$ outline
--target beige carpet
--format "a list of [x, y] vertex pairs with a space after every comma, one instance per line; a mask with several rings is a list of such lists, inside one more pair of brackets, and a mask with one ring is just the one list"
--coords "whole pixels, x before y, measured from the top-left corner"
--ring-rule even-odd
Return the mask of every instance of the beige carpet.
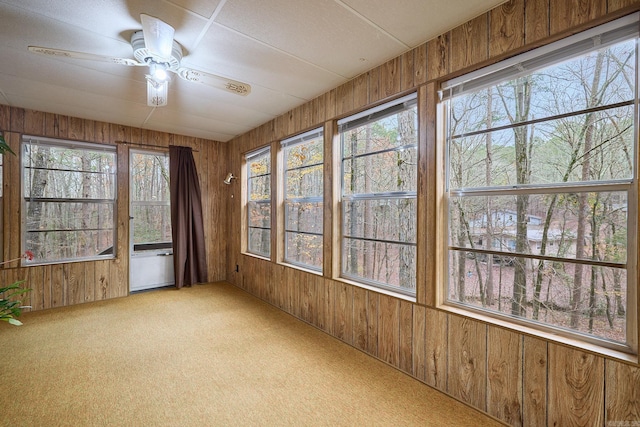
[[13, 327], [3, 322], [0, 326], [2, 353], [0, 361], [0, 426], [365, 426], [491, 426], [500, 424], [483, 415], [228, 284], [216, 283], [178, 290], [170, 289], [147, 292], [120, 299], [21, 315], [24, 327]]

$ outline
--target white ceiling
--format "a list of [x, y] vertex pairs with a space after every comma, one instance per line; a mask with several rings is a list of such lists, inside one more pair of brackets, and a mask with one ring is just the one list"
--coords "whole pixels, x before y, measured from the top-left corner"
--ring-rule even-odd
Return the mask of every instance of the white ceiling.
[[[30, 109], [221, 141], [227, 141], [260, 125], [427, 41], [432, 38], [493, 8], [505, 0], [126, 0], [0, 0], [0, 103]], [[38, 55], [28, 52], [27, 46], [34, 45], [125, 58], [134, 58], [129, 41], [133, 31], [141, 29], [140, 13], [156, 16], [175, 28], [175, 40], [184, 47], [183, 65], [250, 84], [253, 91], [246, 97], [176, 78], [170, 82], [168, 106], [155, 108], [146, 106], [145, 68]]]

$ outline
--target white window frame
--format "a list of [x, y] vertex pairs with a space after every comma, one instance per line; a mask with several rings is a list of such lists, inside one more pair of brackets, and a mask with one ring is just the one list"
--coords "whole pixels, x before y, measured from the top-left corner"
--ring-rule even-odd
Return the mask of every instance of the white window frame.
[[[27, 246], [27, 235], [30, 231], [26, 228], [28, 208], [26, 203], [35, 201], [45, 203], [86, 203], [92, 205], [110, 205], [113, 222], [110, 227], [101, 227], [93, 231], [111, 230], [113, 246], [99, 254], [67, 258], [50, 258], [44, 259], [38, 258], [38, 254], [34, 252], [35, 257], [31, 260], [27, 259], [22, 260], [23, 265], [39, 265], [105, 259], [112, 259], [116, 258], [117, 226], [117, 191], [118, 187], [117, 176], [117, 154], [115, 145], [102, 144], [38, 137], [26, 135], [22, 137], [21, 152], [23, 156], [21, 164], [21, 170], [22, 182], [20, 187], [22, 204], [21, 212], [22, 224], [22, 252], [32, 249]], [[31, 196], [27, 197], [25, 187], [28, 181], [25, 176], [33, 166], [26, 164], [27, 159], [23, 151], [30, 145], [84, 151], [101, 152], [113, 154], [113, 168], [107, 171], [99, 172], [90, 172], [95, 174], [110, 175], [112, 180], [112, 197], [104, 199], [84, 198], [69, 198], [47, 197], [40, 198]], [[52, 230], [50, 231], [87, 231], [79, 228], [78, 229]], [[63, 170], [56, 168], [51, 168], [52, 171]]]
[[[438, 109], [438, 137], [445, 147], [443, 159], [445, 174], [443, 181], [442, 217], [439, 222], [444, 227], [442, 265], [438, 306], [482, 319], [499, 325], [527, 331], [548, 338], [609, 354], [609, 350], [638, 356], [638, 303], [637, 266], [638, 212], [636, 208], [638, 199], [638, 130], [640, 126], [638, 101], [639, 83], [637, 73], [635, 84], [636, 95], [634, 124], [635, 130], [634, 176], [627, 180], [607, 181], [599, 183], [580, 183], [546, 186], [542, 184], [515, 186], [508, 188], [490, 187], [449, 189], [449, 162], [446, 102], [457, 95], [485, 88], [508, 79], [526, 75], [538, 69], [631, 37], [636, 36], [636, 70], [640, 69], [638, 50], [638, 22], [640, 14], [636, 13], [592, 29], [443, 83], [440, 98], [441, 102]], [[622, 190], [628, 193], [627, 252], [626, 271], [627, 275], [626, 340], [624, 344], [547, 323], [521, 318], [448, 299], [449, 273], [449, 251], [462, 250], [480, 253], [502, 252], [453, 247], [449, 241], [452, 231], [449, 227], [449, 196], [458, 196], [540, 194], [544, 189], [547, 193], [596, 191], [601, 192]], [[591, 265], [621, 266], [613, 263], [580, 260], [579, 262]], [[537, 258], [533, 255], [520, 258]], [[552, 239], [549, 246], [555, 246]]]
[[[244, 155], [245, 165], [245, 172], [244, 177], [246, 184], [245, 204], [246, 208], [246, 253], [260, 257], [269, 259], [273, 250], [271, 246], [271, 238], [273, 231], [271, 225], [273, 221], [271, 205], [272, 200], [271, 185], [266, 188], [269, 193], [267, 198], [258, 200], [251, 200], [252, 186], [253, 180], [257, 178], [269, 177], [270, 183], [273, 177], [273, 167], [271, 155], [271, 146], [269, 145], [250, 152]], [[265, 205], [269, 207], [270, 215], [268, 226], [257, 227], [251, 225], [251, 210], [250, 206], [253, 202], [258, 205]], [[251, 239], [252, 230], [258, 230], [268, 231], [269, 237], [268, 241], [269, 243], [268, 251], [262, 252], [252, 250]], [[252, 175], [251, 168], [251, 161], [261, 157], [266, 157], [268, 161], [268, 166], [269, 172], [261, 175]]]
[[[320, 196], [315, 195], [311, 196], [304, 195], [294, 198], [289, 198], [287, 189], [288, 187], [287, 173], [290, 171], [303, 170], [320, 167], [323, 173], [323, 182], [324, 180], [324, 135], [323, 128], [318, 128], [281, 141], [281, 150], [283, 154], [283, 200], [282, 207], [284, 214], [283, 237], [283, 244], [284, 252], [283, 259], [285, 263], [322, 273], [324, 256], [323, 251], [323, 245], [321, 242], [320, 255], [320, 265], [315, 265], [302, 262], [295, 259], [290, 255], [288, 240], [288, 235], [307, 235], [319, 237], [322, 243], [323, 235], [323, 220], [319, 222], [320, 232], [308, 231], [301, 231], [298, 226], [296, 230], [286, 227], [290, 223], [289, 212], [286, 205], [289, 203], [301, 203], [320, 204], [321, 213], [322, 217], [324, 213], [323, 203], [324, 199], [322, 187]], [[317, 143], [319, 139], [323, 149], [323, 156], [318, 163], [308, 164], [293, 168], [287, 168], [288, 160], [288, 156], [292, 148], [301, 146], [311, 143]]]
[[[338, 121], [338, 132], [340, 139], [340, 196], [339, 201], [340, 205], [339, 213], [342, 226], [340, 234], [340, 277], [366, 287], [404, 297], [415, 298], [416, 294], [416, 278], [414, 277], [413, 288], [408, 288], [373, 280], [362, 275], [355, 275], [347, 271], [347, 243], [348, 239], [384, 244], [403, 245], [409, 247], [414, 247], [417, 253], [417, 241], [412, 242], [404, 241], [390, 241], [354, 236], [350, 236], [346, 229], [346, 203], [353, 201], [376, 201], [381, 200], [398, 201], [402, 199], [411, 199], [415, 200], [417, 210], [417, 180], [415, 184], [415, 190], [411, 191], [376, 192], [364, 194], [345, 194], [345, 161], [352, 160], [361, 157], [365, 157], [388, 152], [397, 152], [415, 147], [417, 154], [418, 144], [417, 134], [415, 144], [400, 146], [380, 151], [376, 151], [344, 157], [344, 133], [349, 130], [366, 124], [373, 123], [379, 120], [410, 108], [417, 108], [417, 92], [402, 97], [350, 116], [344, 118]], [[414, 226], [417, 226], [417, 211], [414, 216]], [[416, 165], [416, 180], [417, 178], [417, 163]], [[414, 259], [414, 268], [416, 263]]]

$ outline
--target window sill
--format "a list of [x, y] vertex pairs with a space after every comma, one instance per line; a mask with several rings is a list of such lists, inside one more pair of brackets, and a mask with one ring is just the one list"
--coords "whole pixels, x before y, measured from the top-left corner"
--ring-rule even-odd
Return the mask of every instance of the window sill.
[[397, 292], [396, 292], [364, 283], [341, 277], [337, 277], [332, 280], [355, 286], [366, 289], [375, 292], [413, 303], [416, 303], [417, 301], [415, 296], [411, 296]]
[[286, 267], [302, 271], [307, 273], [312, 274], [323, 277], [323, 272], [321, 271], [315, 270], [302, 266], [295, 264], [284, 262], [277, 262], [277, 264]]
[[271, 260], [269, 257], [265, 257], [265, 256], [247, 252], [241, 252], [241, 255], [247, 256], [258, 259], [271, 262]]
[[577, 338], [569, 337], [556, 333], [539, 330], [533, 327], [513, 322], [459, 307], [444, 303], [437, 306], [437, 308], [446, 312], [476, 320], [488, 324], [511, 330], [519, 333], [562, 345], [571, 347], [611, 359], [615, 359], [622, 362], [638, 365], [639, 361], [638, 355], [601, 346], [596, 344], [583, 341]]

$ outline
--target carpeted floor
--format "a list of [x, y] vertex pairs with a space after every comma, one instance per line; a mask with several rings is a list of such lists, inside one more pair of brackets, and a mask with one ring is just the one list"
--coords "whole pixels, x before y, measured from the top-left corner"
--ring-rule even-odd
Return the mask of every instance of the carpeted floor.
[[228, 284], [216, 283], [178, 290], [166, 289], [137, 294], [126, 298], [25, 314], [20, 319], [25, 323], [21, 328], [0, 323], [2, 354], [0, 360], [0, 426], [275, 426], [493, 426], [499, 423]]

